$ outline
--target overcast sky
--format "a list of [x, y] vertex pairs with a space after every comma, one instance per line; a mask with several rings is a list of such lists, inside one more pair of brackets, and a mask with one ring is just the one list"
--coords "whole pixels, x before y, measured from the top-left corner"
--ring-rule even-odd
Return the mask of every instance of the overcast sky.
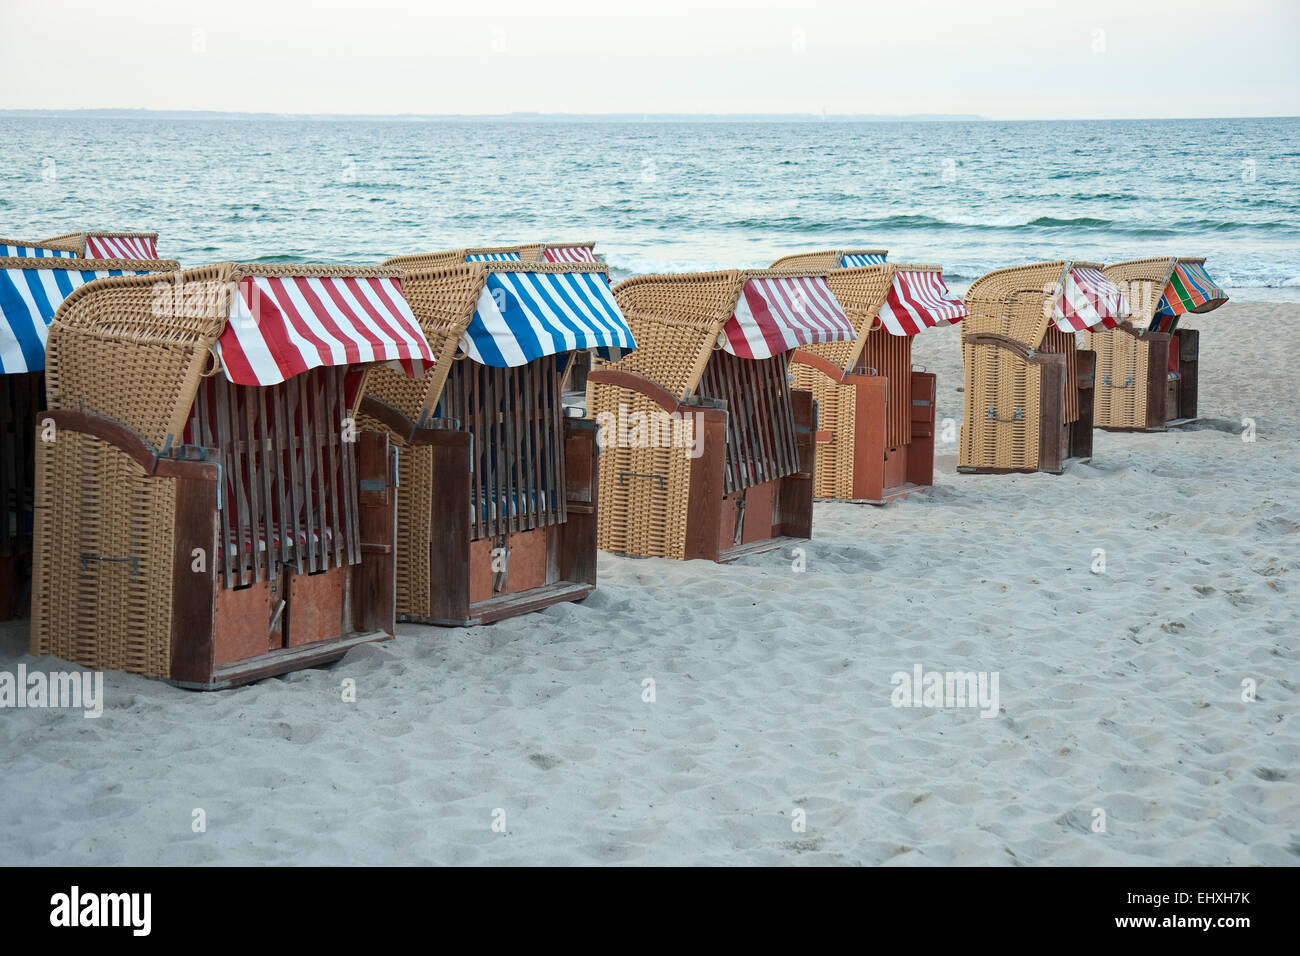
[[0, 0], [0, 108], [135, 108], [312, 113], [689, 112], [970, 113], [1005, 119], [1300, 115], [1300, 0], [1135, 0], [1059, 3], [1004, 0], [895, 0], [888, 2], [730, 0], [541, 0], [311, 2], [154, 0]]

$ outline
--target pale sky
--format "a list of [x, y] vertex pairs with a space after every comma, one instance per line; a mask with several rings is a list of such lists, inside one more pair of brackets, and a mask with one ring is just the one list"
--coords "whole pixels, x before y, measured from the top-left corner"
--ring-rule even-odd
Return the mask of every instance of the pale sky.
[[135, 108], [310, 113], [676, 112], [681, 113], [972, 113], [1000, 119], [1300, 115], [1300, 0], [1106, 0], [1057, 4], [1024, 0], [895, 0], [888, 2], [732, 0], [546, 0], [537, 4], [513, 0], [319, 2], [152, 0], [0, 0], [0, 109]]

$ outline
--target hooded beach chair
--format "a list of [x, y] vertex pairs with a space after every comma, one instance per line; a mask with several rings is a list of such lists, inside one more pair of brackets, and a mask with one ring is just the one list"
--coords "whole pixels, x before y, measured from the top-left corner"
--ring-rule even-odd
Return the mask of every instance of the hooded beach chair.
[[1199, 347], [1199, 331], [1177, 326], [1184, 314], [1199, 314], [1215, 310], [1229, 298], [1207, 273], [1202, 259], [1164, 257], [1123, 262], [1106, 267], [1102, 273], [1125, 292], [1133, 311], [1133, 321], [1109, 331], [1093, 331], [1086, 335], [1087, 347], [1097, 352], [1097, 380], [1094, 417], [1097, 427], [1112, 430], [1164, 431], [1168, 426], [1185, 423], [1197, 418]]
[[788, 540], [811, 538], [816, 411], [812, 393], [789, 387], [789, 355], [794, 349], [822, 342], [850, 342], [853, 326], [832, 293], [823, 270], [785, 269], [640, 276], [620, 283], [613, 291], [638, 341], [638, 351], [618, 363], [597, 363], [588, 380], [587, 407], [601, 425], [599, 540], [601, 549], [635, 555], [722, 561], [779, 547]]
[[1131, 313], [1122, 293], [1102, 275], [1100, 264], [1065, 260], [997, 270], [973, 282], [964, 299], [970, 316], [965, 320], [962, 349], [965, 378], [965, 414], [959, 441], [959, 472], [1063, 472], [1067, 458], [1092, 456], [1092, 395], [1095, 354], [1076, 347], [1076, 333], [1099, 327], [1112, 328]]
[[408, 269], [431, 267], [452, 263], [503, 261], [542, 262], [598, 262], [594, 252], [594, 244], [590, 242], [568, 242], [564, 243], [539, 243], [486, 247], [478, 247], [394, 257], [388, 261], [397, 267]]
[[588, 596], [596, 585], [596, 432], [594, 422], [566, 414], [560, 392], [575, 355], [591, 350], [612, 357], [636, 346], [610, 290], [603, 264], [425, 256], [423, 266], [403, 256], [405, 292], [438, 360], [434, 372], [415, 383], [383, 370], [372, 376], [362, 409], [366, 422], [383, 428], [401, 450], [401, 498], [398, 515], [397, 609], [402, 618], [448, 626], [486, 623]]
[[936, 375], [911, 368], [912, 337], [927, 328], [961, 322], [967, 308], [944, 285], [941, 266], [886, 264], [884, 250], [857, 250], [784, 257], [774, 267], [806, 258], [810, 264], [830, 262], [829, 286], [855, 326], [856, 340], [813, 345], [797, 350], [790, 361], [794, 387], [812, 391], [818, 406], [816, 497], [880, 504], [933, 484]]
[[49, 248], [66, 251], [77, 257], [91, 259], [132, 259], [147, 260], [158, 259], [156, 247], [157, 233], [149, 232], [79, 232], [61, 235], [41, 240], [40, 245]]
[[163, 275], [100, 279], [67, 297], [50, 328], [47, 352], [48, 412], [57, 437], [37, 443], [32, 638], [33, 654], [53, 654], [89, 668], [125, 670], [200, 689], [216, 689], [335, 660], [356, 644], [394, 635], [395, 465], [386, 434], [356, 428], [353, 411], [374, 363], [395, 363], [411, 376], [433, 365], [431, 352], [403, 296], [398, 269], [225, 263]]
[[0, 239], [0, 621], [25, 612], [30, 574], [29, 563], [32, 539], [36, 425], [36, 413], [45, 406], [44, 368], [47, 328], [61, 302], [75, 289], [98, 278], [178, 268], [177, 262], [112, 259], [88, 260], [76, 257], [72, 252], [36, 243]]

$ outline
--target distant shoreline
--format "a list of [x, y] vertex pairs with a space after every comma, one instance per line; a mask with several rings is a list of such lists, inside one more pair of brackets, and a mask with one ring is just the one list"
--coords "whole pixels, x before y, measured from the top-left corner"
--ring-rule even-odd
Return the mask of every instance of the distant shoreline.
[[573, 122], [614, 123], [918, 123], [1032, 123], [1199, 122], [1249, 119], [1268, 120], [1300, 118], [1292, 116], [1194, 117], [1163, 117], [1116, 119], [997, 119], [975, 114], [871, 114], [763, 113], [741, 114], [709, 113], [553, 113], [519, 112], [496, 114], [316, 114], [193, 110], [109, 109], [0, 109], [0, 118], [85, 119], [138, 119], [200, 121], [267, 121], [458, 123], [496, 122], [539, 123]]

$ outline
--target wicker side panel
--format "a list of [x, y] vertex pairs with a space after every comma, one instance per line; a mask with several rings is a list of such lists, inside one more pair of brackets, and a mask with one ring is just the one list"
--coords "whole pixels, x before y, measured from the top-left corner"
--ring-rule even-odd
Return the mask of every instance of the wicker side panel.
[[397, 501], [396, 603], [398, 613], [416, 617], [429, 617], [431, 613], [431, 582], [430, 551], [432, 535], [433, 479], [433, 449], [427, 447], [404, 447], [400, 449], [398, 469], [400, 491]]
[[639, 412], [648, 415], [663, 414], [661, 407], [638, 392], [603, 383], [589, 383], [587, 408], [602, 426], [599, 478], [597, 545], [601, 550], [645, 556], [681, 559], [685, 557], [691, 459], [683, 447], [625, 447], [611, 431], [613, 424]]
[[1138, 428], [1146, 426], [1148, 344], [1123, 331], [1085, 332], [1085, 346], [1097, 353], [1095, 379], [1094, 426], [1106, 428]]
[[396, 505], [397, 531], [395, 561], [396, 610], [398, 614], [419, 617], [431, 617], [431, 580], [430, 551], [432, 539], [433, 481], [433, 449], [427, 446], [409, 446], [396, 436], [388, 427], [367, 415], [359, 414], [357, 420], [358, 428], [379, 431], [388, 435], [390, 442], [398, 446], [398, 493]]
[[98, 280], [74, 291], [57, 312], [47, 340], [47, 390], [49, 407], [79, 409], [113, 418], [138, 432], [159, 448], [170, 434], [179, 441], [202, 375], [213, 362], [211, 348], [224, 327], [229, 285], [219, 278], [190, 280], [179, 291], [169, 278], [149, 275]]
[[832, 442], [817, 444], [814, 483], [814, 495], [819, 498], [834, 498], [847, 499], [853, 497], [854, 459], [856, 428], [856, 390], [853, 386], [836, 383], [819, 370], [803, 363], [792, 362], [790, 367], [793, 389], [811, 391], [817, 404], [819, 430], [832, 433]]
[[1041, 410], [1040, 367], [1026, 362], [1009, 349], [968, 343], [963, 345], [963, 361], [966, 375], [965, 416], [961, 431], [959, 449], [959, 465], [965, 467], [1007, 469], [1037, 469], [1039, 457], [1039, 426]]
[[170, 672], [175, 483], [170, 480], [147, 476], [134, 461], [108, 443], [88, 435], [65, 431], [53, 442], [37, 442], [38, 489], [35, 512], [34, 595], [31, 630], [33, 654], [52, 654], [88, 668], [120, 670], [163, 678]]

